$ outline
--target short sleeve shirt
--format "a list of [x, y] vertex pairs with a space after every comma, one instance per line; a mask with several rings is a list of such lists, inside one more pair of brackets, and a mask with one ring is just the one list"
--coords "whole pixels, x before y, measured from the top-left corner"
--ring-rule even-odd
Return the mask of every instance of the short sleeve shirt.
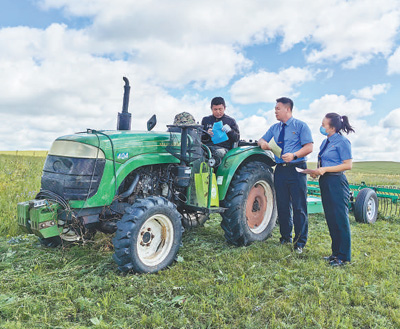
[[331, 136], [323, 141], [320, 147], [321, 151], [329, 139], [329, 143], [323, 154], [322, 152], [321, 159], [322, 167], [327, 167], [334, 166], [342, 164], [344, 160], [352, 159], [351, 144], [349, 140], [341, 134], [336, 133]]
[[[302, 121], [295, 118], [291, 117], [286, 123], [284, 142], [284, 153], [294, 153], [302, 148], [306, 144], [313, 142], [311, 131], [306, 123]], [[273, 136], [274, 140], [278, 141], [279, 137], [282, 127], [283, 123], [279, 122], [270, 127], [268, 131], [264, 134], [263, 139], [269, 143]], [[301, 162], [306, 160], [306, 157], [302, 157], [292, 161], [293, 162]], [[285, 163], [281, 158], [279, 158], [275, 155], [275, 161], [278, 163]]]

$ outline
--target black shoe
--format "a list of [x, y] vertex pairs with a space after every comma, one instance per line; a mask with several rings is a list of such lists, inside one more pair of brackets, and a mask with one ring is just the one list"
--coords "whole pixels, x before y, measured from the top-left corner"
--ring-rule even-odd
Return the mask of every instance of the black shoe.
[[290, 240], [282, 239], [281, 237], [280, 242], [281, 245], [287, 244], [291, 244], [293, 242]]
[[330, 262], [337, 258], [336, 256], [332, 255], [328, 256], [323, 257], [324, 260]]
[[330, 261], [330, 265], [333, 267], [336, 267], [343, 266], [348, 262], [344, 261], [343, 261], [337, 258], [333, 259], [335, 260]]

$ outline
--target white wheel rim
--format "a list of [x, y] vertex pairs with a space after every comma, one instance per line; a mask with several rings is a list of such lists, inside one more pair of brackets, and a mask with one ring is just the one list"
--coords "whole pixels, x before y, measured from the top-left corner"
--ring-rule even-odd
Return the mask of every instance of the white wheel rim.
[[368, 221], [372, 221], [374, 219], [376, 211], [376, 206], [375, 202], [373, 198], [369, 198], [368, 203], [367, 201], [367, 206], [366, 213]]
[[256, 182], [253, 186], [254, 187], [258, 185], [262, 186], [264, 190], [264, 194], [266, 198], [267, 202], [266, 210], [264, 216], [260, 225], [252, 227], [248, 226], [251, 232], [255, 234], [259, 234], [263, 232], [267, 227], [270, 222], [272, 217], [273, 205], [274, 197], [273, 192], [270, 186], [266, 181], [261, 180]]
[[168, 255], [172, 247], [173, 243], [174, 229], [171, 221], [167, 216], [160, 214], [156, 214], [146, 220], [140, 229], [137, 241], [137, 250], [138, 256], [142, 263], [148, 266], [155, 266], [161, 263]]

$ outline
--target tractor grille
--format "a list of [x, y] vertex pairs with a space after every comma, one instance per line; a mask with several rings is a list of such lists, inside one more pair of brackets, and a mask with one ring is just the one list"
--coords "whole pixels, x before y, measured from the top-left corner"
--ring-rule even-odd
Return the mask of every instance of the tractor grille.
[[84, 200], [96, 194], [102, 177], [105, 165], [105, 159], [81, 158], [66, 157], [53, 155], [48, 155], [44, 167], [41, 182], [41, 190], [48, 190], [53, 192], [68, 200]]

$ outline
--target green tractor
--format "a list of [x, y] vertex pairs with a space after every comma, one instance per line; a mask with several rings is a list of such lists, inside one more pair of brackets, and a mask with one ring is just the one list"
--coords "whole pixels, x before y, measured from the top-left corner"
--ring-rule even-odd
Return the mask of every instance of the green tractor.
[[81, 242], [92, 239], [97, 231], [116, 235], [112, 239], [115, 251], [113, 258], [122, 272], [154, 273], [172, 264], [180, 247], [184, 229], [201, 225], [215, 212], [222, 215], [221, 225], [228, 243], [238, 246], [246, 246], [255, 241], [263, 241], [269, 237], [275, 225], [277, 214], [272, 169], [275, 164], [272, 154], [264, 151], [250, 142], [242, 142], [227, 153], [217, 169], [209, 148], [201, 143], [201, 136], [204, 132], [199, 125], [182, 124], [169, 126], [167, 132], [152, 132], [157, 120], [154, 115], [147, 123], [147, 131], [130, 131], [131, 115], [128, 111], [130, 82], [124, 77], [125, 87], [122, 112], [118, 114], [117, 131], [98, 131], [89, 129], [85, 132], [60, 137], [53, 142], [44, 165], [40, 190], [35, 199], [18, 204], [18, 223], [30, 233], [37, 235], [44, 246], [53, 247], [70, 242]]

